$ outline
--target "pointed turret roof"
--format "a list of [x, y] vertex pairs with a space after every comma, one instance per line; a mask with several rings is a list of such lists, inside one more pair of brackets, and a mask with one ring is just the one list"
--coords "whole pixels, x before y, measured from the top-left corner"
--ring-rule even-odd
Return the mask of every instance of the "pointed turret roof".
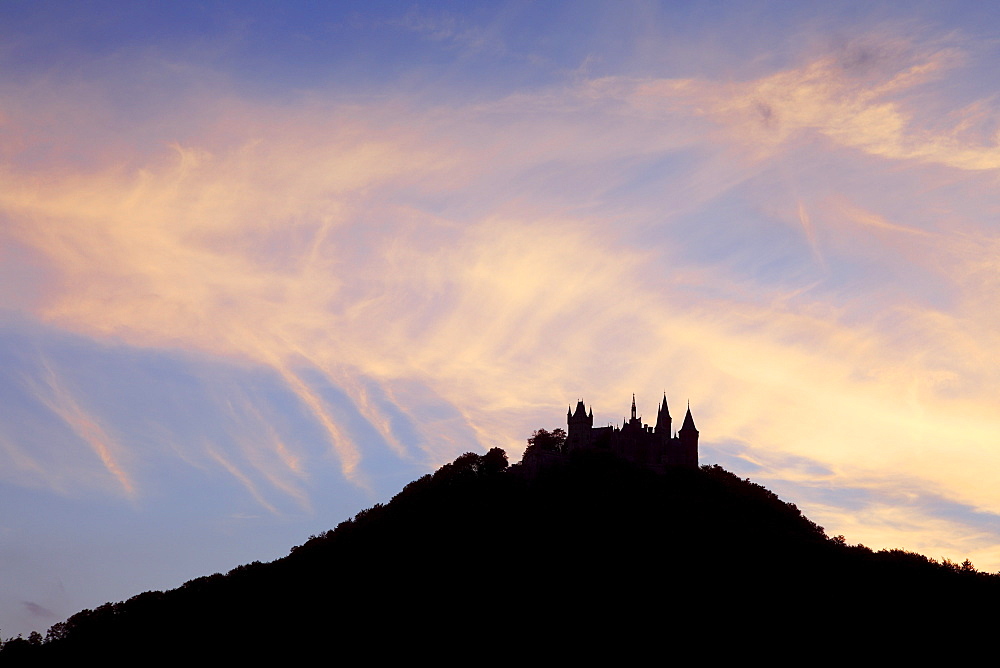
[[663, 402], [659, 405], [657, 415], [655, 427], [658, 433], [665, 433], [669, 438], [669, 426], [672, 420], [667, 405], [667, 399], [664, 391]]
[[665, 392], [664, 391], [662, 403], [659, 409], [659, 414], [663, 414], [665, 413], [667, 417], [670, 417], [668, 406], [667, 399]]
[[688, 402], [687, 410], [682, 426], [681, 431], [688, 430], [692, 430], [697, 431], [693, 419], [690, 409], [690, 403]]
[[583, 418], [587, 417], [586, 409], [582, 400], [581, 399], [578, 403], [574, 413], [573, 412], [573, 417], [583, 417]]

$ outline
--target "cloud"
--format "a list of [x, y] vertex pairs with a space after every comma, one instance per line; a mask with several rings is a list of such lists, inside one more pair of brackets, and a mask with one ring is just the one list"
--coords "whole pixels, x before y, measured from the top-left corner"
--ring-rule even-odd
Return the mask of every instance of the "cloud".
[[257, 484], [245, 473], [211, 445], [207, 444], [206, 449], [210, 456], [215, 460], [228, 472], [241, 483], [258, 503], [273, 514], [278, 514], [277, 508], [272, 505], [260, 491]]
[[[81, 407], [74, 396], [66, 390], [51, 367], [46, 365], [44, 378], [45, 386], [34, 388], [35, 397], [63, 420], [76, 436], [90, 447], [108, 473], [112, 476], [126, 496], [133, 498], [139, 493], [136, 484], [122, 461], [127, 455], [123, 448], [101, 423], [92, 415]], [[38, 469], [38, 463], [27, 461], [27, 468]]]
[[951, 129], [920, 127], [915, 113], [907, 108], [907, 93], [933, 81], [961, 64], [961, 51], [945, 47], [922, 51], [902, 40], [877, 41], [872, 35], [847, 46], [843, 52], [823, 56], [807, 64], [749, 81], [725, 83], [693, 80], [654, 80], [637, 82], [626, 95], [632, 106], [645, 113], [671, 112], [682, 106], [721, 125], [733, 141], [752, 147], [760, 158], [808, 132], [817, 133], [835, 144], [890, 159], [939, 164], [963, 170], [994, 170], [1000, 167], [1000, 143], [995, 135], [984, 146], [969, 129], [984, 120], [984, 99], [955, 112]]
[[44, 620], [50, 620], [55, 618], [56, 616], [52, 611], [36, 603], [29, 601], [22, 601], [22, 604], [30, 616]]
[[[830, 54], [746, 81], [605, 77], [465, 106], [432, 107], [409, 100], [313, 101], [283, 106], [190, 94], [183, 105], [194, 131], [151, 152], [113, 146], [82, 169], [50, 156], [34, 164], [12, 148], [0, 190], [4, 239], [35, 252], [48, 280], [25, 309], [53, 327], [137, 349], [201, 355], [270, 372], [320, 426], [345, 478], [369, 485], [372, 449], [350, 425], [339, 395], [396, 457], [436, 465], [477, 444], [518, 450], [533, 428], [558, 425], [563, 404], [583, 394], [602, 421], [617, 421], [632, 391], [651, 399], [666, 388], [675, 406], [689, 396], [706, 441], [742, 441], [771, 452], [756, 465], [789, 481], [832, 480], [847, 487], [882, 470], [909, 477], [972, 507], [995, 512], [1000, 499], [980, 475], [996, 459], [996, 235], [966, 208], [970, 199], [987, 211], [997, 203], [975, 174], [998, 167], [996, 146], [971, 142], [969, 129], [989, 103], [958, 110], [950, 130], [921, 125], [917, 95], [962, 63], [952, 48], [920, 50], [895, 42], [880, 50]], [[316, 455], [291, 447], [278, 427], [235, 433], [232, 451], [205, 438], [203, 456], [237, 479], [264, 508], [278, 513], [274, 490], [308, 509], [307, 477]], [[52, 383], [39, 397], [79, 431], [123, 489], [133, 489], [128, 450]], [[906, 164], [914, 182], [952, 173], [954, 191], [914, 186], [902, 202], [868, 185], [900, 177], [895, 167]], [[94, 109], [82, 106], [76, 131], [58, 138], [70, 145], [101, 143]], [[251, 400], [235, 393], [238, 418], [256, 426], [270, 422]], [[927, 211], [943, 211], [950, 223], [935, 227]], [[25, 120], [14, 113], [7, 121], [14, 135]]]

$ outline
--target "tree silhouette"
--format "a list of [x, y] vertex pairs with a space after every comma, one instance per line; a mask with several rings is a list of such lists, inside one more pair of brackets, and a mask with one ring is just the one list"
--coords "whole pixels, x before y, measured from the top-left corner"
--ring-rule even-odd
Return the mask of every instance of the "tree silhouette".
[[562, 452], [566, 438], [566, 432], [560, 428], [556, 428], [550, 432], [544, 429], [538, 429], [527, 439], [528, 445], [525, 454], [537, 452]]
[[[380, 656], [402, 663], [444, 628], [451, 634], [439, 648], [458, 660], [482, 651], [485, 636], [512, 619], [531, 615], [534, 646], [575, 659], [592, 658], [603, 647], [622, 660], [663, 650], [663, 632], [715, 654], [719, 644], [745, 648], [767, 636], [787, 652], [814, 651], [817, 636], [847, 649], [879, 637], [898, 651], [900, 639], [927, 627], [929, 612], [987, 609], [1000, 593], [1000, 576], [976, 572], [971, 562], [936, 561], [906, 550], [872, 550], [826, 534], [795, 507], [761, 486], [717, 466], [656, 472], [605, 452], [583, 450], [549, 458], [553, 464], [533, 472], [507, 464], [506, 454], [496, 447], [484, 455], [468, 453], [407, 485], [399, 494], [310, 539], [283, 558], [191, 580], [175, 590], [146, 593], [78, 613], [52, 627], [44, 640], [39, 634], [7, 640], [0, 651], [1, 665], [60, 665], [115, 656], [148, 656], [179, 662], [196, 656], [208, 663], [276, 656], [291, 664], [327, 652], [346, 663], [369, 660], [376, 639]], [[993, 616], [981, 613], [962, 621], [962, 642], [991, 638]], [[565, 432], [537, 430], [528, 443], [540, 453], [560, 451]], [[921, 635], [920, 652], [929, 641], [953, 642], [958, 636], [944, 625]], [[385, 616], [385, 610], [403, 610], [406, 614]], [[523, 659], [524, 646], [509, 645]]]

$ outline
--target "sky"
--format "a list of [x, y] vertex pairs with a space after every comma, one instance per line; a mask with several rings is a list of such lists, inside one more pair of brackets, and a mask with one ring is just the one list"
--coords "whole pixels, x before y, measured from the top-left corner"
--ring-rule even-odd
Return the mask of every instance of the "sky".
[[0, 10], [0, 636], [44, 630], [78, 611], [251, 562], [272, 560], [465, 452], [503, 447], [516, 462], [533, 430], [565, 426], [565, 408], [583, 398], [599, 424], [619, 423], [634, 394], [648, 422], [665, 391], [676, 419], [689, 403], [701, 435], [700, 457], [772, 489], [834, 535], [877, 549], [897, 547], [1000, 571], [1000, 114], [1000, 10], [989, 2], [765, 2], [7, 2]]

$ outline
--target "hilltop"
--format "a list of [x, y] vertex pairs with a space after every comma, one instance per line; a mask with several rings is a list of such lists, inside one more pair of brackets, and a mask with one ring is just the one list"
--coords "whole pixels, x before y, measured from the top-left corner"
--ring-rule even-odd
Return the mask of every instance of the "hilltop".
[[[257, 562], [188, 582], [174, 591], [142, 593], [130, 600], [80, 612], [52, 628], [42, 645], [8, 641], [0, 658], [57, 662], [110, 655], [221, 658], [328, 654], [331, 659], [414, 657], [429, 652], [439, 657], [554, 652], [564, 656], [611, 652], [619, 657], [672, 643], [724, 640], [729, 644], [780, 632], [785, 649], [836, 639], [842, 646], [870, 633], [882, 638], [927, 621], [934, 611], [972, 610], [1000, 594], [1000, 577], [976, 572], [971, 564], [939, 563], [902, 550], [876, 552], [827, 537], [823, 530], [765, 488], [714, 466], [653, 471], [604, 453], [583, 451], [529, 476], [520, 465], [508, 466], [504, 451], [495, 448], [485, 455], [469, 453], [406, 486], [388, 504], [379, 504], [292, 549], [287, 557], [266, 564]], [[531, 637], [531, 650], [511, 643]]]

